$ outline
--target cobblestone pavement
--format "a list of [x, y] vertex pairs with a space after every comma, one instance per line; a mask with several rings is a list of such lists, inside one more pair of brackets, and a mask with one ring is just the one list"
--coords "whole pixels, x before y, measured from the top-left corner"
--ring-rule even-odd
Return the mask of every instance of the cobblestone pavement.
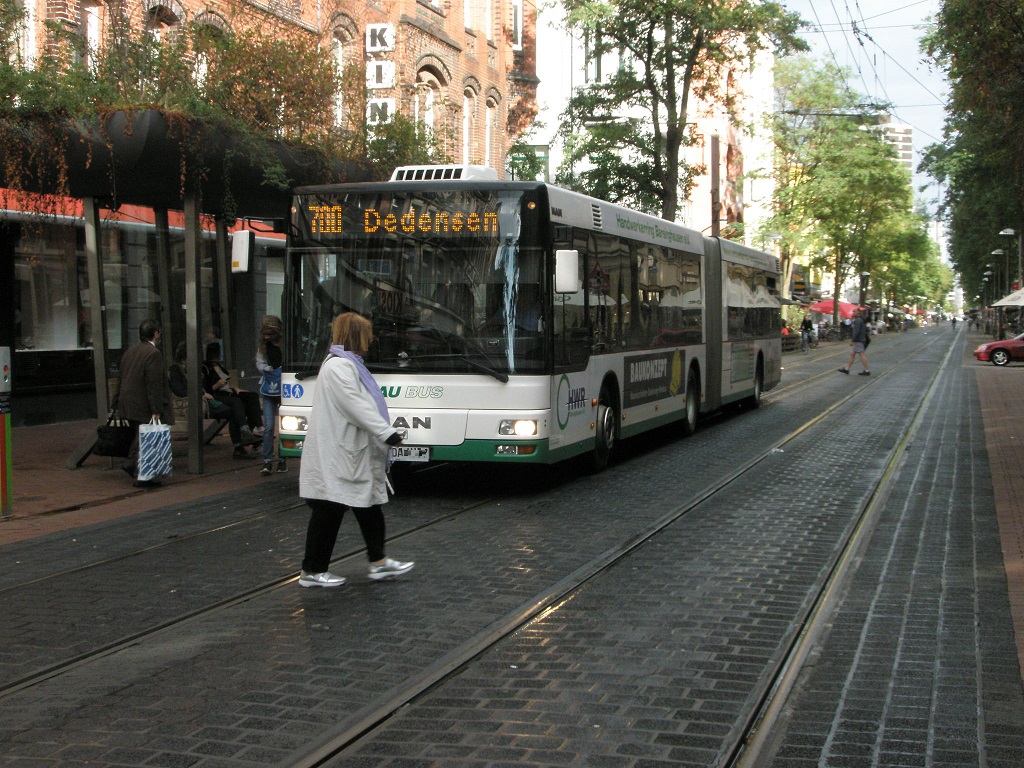
[[760, 765], [793, 766], [868, 765], [901, 766], [1024, 766], [1024, 704], [990, 471], [975, 377], [1017, 373], [977, 367], [963, 334], [907, 457], [861, 564], [831, 625], [831, 631], [807, 669], [776, 738], [777, 751], [763, 756]]
[[[908, 333], [871, 346], [878, 379], [839, 378], [828, 356], [790, 363], [787, 379], [807, 386], [767, 396], [764, 408], [710, 425], [683, 442], [664, 432], [630, 443], [622, 462], [599, 476], [580, 475], [578, 467], [557, 469], [551, 481], [531, 488], [528, 476], [485, 468], [414, 483], [388, 507], [390, 550], [395, 557], [417, 559], [417, 568], [404, 580], [379, 584], [365, 582], [352, 521], [346, 519], [334, 569], [352, 578], [343, 590], [298, 590], [291, 582], [204, 613], [220, 600], [295, 575], [307, 517], [285, 483], [250, 495], [234, 493], [4, 547], [0, 592], [5, 621], [0, 629], [0, 678], [10, 681], [121, 637], [151, 630], [177, 616], [194, 616], [141, 641], [0, 697], [0, 765], [285, 765], [350, 727], [407, 682], [436, 667], [588, 562], [655, 523], [714, 478], [760, 455], [761, 464], [545, 614], [401, 711], [386, 726], [336, 759], [335, 765], [713, 765], [723, 755], [743, 713], [767, 683], [763, 670], [778, 657], [835, 556], [835, 547], [866, 500], [948, 346]], [[910, 668], [871, 666], [863, 656], [901, 646], [904, 656], [957, 675], [932, 674], [934, 716], [898, 719], [900, 696], [886, 699], [884, 742], [898, 729], [945, 732], [944, 701], [977, 701], [975, 762], [910, 764], [1020, 765], [1024, 712], [999, 550], [976, 396], [963, 372], [945, 371], [929, 408], [949, 410], [947, 430], [916, 441], [886, 511], [900, 520], [926, 496], [935, 509], [971, 498], [970, 537], [930, 508], [922, 519], [877, 527], [869, 554], [899, 546], [873, 580], [852, 588], [843, 609], [886, 585], [878, 605], [931, 605], [933, 651], [911, 649], [899, 623], [859, 619], [866, 639], [859, 658], [871, 684], [901, 691]], [[829, 417], [828, 429], [808, 430], [776, 453], [764, 454], [809, 414], [820, 413], [848, 393], [856, 397]], [[824, 765], [900, 765], [849, 753], [834, 748]], [[849, 711], [857, 681], [834, 691], [831, 712]], [[843, 668], [843, 654], [824, 649], [814, 669]], [[910, 589], [901, 571], [919, 560], [927, 564]], [[903, 532], [913, 531], [927, 555], [914, 560]], [[931, 572], [934, 551], [949, 552], [944, 572]], [[964, 580], [964, 564], [972, 563], [977, 579]], [[846, 716], [824, 731], [840, 734]]]

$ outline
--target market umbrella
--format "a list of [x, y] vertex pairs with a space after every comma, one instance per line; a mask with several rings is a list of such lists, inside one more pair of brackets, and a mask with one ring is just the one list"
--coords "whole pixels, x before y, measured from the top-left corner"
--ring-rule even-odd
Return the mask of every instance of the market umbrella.
[[1017, 307], [1024, 306], [1024, 289], [1020, 289], [993, 303], [992, 306], [999, 307]]
[[[810, 311], [825, 314], [834, 314], [834, 299], [824, 299], [813, 304], [809, 307]], [[857, 305], [839, 301], [839, 315], [843, 318], [851, 318], [855, 309], [857, 309]]]

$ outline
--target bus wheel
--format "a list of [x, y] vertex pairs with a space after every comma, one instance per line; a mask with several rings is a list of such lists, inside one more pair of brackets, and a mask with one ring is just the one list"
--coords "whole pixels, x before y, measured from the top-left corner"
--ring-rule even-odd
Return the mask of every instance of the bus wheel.
[[609, 465], [614, 450], [618, 435], [618, 412], [608, 387], [602, 387], [597, 408], [595, 427], [595, 444], [593, 456], [593, 465], [595, 470], [599, 471], [604, 469]]
[[691, 369], [688, 375], [685, 394], [686, 402], [683, 423], [683, 432], [684, 436], [691, 436], [696, 431], [700, 397], [699, 382], [696, 371]]
[[763, 388], [763, 364], [759, 358], [757, 365], [754, 381], [754, 386], [753, 393], [746, 398], [745, 405], [750, 409], [757, 409], [760, 404]]

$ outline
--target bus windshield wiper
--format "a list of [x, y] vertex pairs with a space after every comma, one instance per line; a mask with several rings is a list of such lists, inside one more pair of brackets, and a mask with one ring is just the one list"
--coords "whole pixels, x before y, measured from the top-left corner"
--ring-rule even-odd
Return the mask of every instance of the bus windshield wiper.
[[494, 378], [503, 383], [507, 383], [509, 379], [508, 375], [492, 368], [471, 358], [465, 352], [461, 353], [454, 352], [447, 354], [440, 354], [418, 355], [412, 358], [418, 361], [427, 360], [457, 360], [465, 363], [471, 367]]
[[297, 381], [302, 381], [309, 378], [316, 376], [319, 372], [319, 368], [309, 368], [301, 370], [295, 372], [294, 376]]

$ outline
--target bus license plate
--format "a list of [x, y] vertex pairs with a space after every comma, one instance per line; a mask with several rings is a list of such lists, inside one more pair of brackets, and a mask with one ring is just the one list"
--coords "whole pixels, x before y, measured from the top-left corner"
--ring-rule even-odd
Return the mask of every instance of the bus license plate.
[[428, 446], [400, 446], [392, 448], [394, 461], [425, 462], [429, 461], [430, 455]]

